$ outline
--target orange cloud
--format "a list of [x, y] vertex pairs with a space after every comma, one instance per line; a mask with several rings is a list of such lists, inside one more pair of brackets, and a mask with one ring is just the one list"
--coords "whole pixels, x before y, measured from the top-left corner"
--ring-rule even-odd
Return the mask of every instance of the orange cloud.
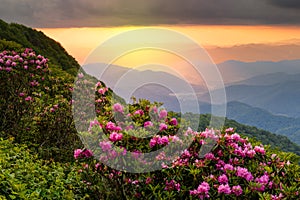
[[[179, 25], [177, 26], [155, 26], [173, 30], [188, 36], [200, 45], [204, 46], [214, 61], [218, 63], [227, 60], [239, 60], [244, 61], [267, 60], [275, 61], [279, 60], [300, 58], [300, 51], [298, 46], [294, 46], [295, 42], [300, 40], [300, 27], [296, 26], [201, 26]], [[105, 28], [77, 28], [55, 29], [39, 29], [49, 36], [60, 42], [72, 56], [76, 58], [82, 65], [89, 53], [104, 41], [116, 34], [142, 27], [107, 27]], [[129, 59], [123, 59], [124, 62], [119, 62], [116, 64], [125, 66], [136, 65], [136, 61], [143, 59], [140, 57], [136, 60], [131, 59], [132, 63], [130, 63]], [[170, 58], [164, 58], [167, 60]]]

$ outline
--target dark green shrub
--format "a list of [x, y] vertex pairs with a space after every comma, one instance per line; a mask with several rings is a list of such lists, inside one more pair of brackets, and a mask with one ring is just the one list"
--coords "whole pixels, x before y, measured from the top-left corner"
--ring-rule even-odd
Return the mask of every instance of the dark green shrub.
[[0, 139], [0, 199], [5, 199], [9, 200], [16, 199], [50, 199], [48, 200], [57, 199], [88, 199], [87, 191], [81, 190], [85, 184], [81, 180], [78, 174], [76, 165], [62, 164], [38, 159], [37, 155], [30, 152], [26, 146], [13, 144], [12, 140], [4, 140]]

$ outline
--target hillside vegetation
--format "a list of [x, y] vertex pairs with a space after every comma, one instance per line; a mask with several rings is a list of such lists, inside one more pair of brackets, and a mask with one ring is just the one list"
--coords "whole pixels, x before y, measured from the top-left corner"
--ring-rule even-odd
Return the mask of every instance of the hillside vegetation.
[[[217, 129], [207, 126], [209, 115], [201, 115], [199, 130], [191, 130], [188, 123], [181, 119], [180, 114], [165, 110], [159, 102], [152, 103], [146, 99], [135, 101], [128, 106], [121, 98], [112, 98], [113, 93], [105, 84], [83, 73], [79, 73], [74, 83], [74, 75], [66, 75], [78, 68], [71, 65], [67, 67], [59, 66], [59, 55], [49, 57], [38, 53], [39, 45], [28, 41], [29, 48], [23, 44], [12, 37], [11, 41], [6, 38], [0, 43], [4, 49], [0, 54], [0, 168], [0, 199], [200, 199], [300, 199], [300, 174], [299, 157], [295, 154], [273, 149], [277, 146], [269, 137], [277, 136], [254, 128], [249, 128], [227, 119], [226, 124], [233, 127]], [[94, 106], [87, 101], [72, 100], [73, 90], [82, 90], [78, 97], [83, 100], [92, 100]], [[265, 139], [272, 147], [261, 144], [255, 137]], [[92, 106], [97, 118], [90, 118], [88, 111]], [[85, 126], [77, 131], [74, 124], [79, 122]], [[36, 35], [32, 29], [28, 29], [32, 41]], [[79, 118], [73, 118], [73, 112], [77, 106]], [[22, 31], [28, 28], [12, 24], [7, 27], [19, 27]], [[69, 57], [63, 49], [59, 52], [63, 57]], [[159, 152], [156, 156], [145, 156], [145, 154]], [[286, 145], [293, 144], [281, 138]], [[59, 70], [54, 73], [52, 69]], [[241, 131], [242, 135], [235, 132]], [[3, 22], [1, 26], [7, 26]], [[55, 41], [46, 40], [50, 43]], [[212, 142], [213, 146], [208, 146]]]
[[0, 19], [0, 51], [7, 50], [13, 50], [20, 49], [20, 47], [26, 48], [30, 48], [34, 49], [37, 54], [41, 54], [49, 59], [51, 64], [52, 69], [64, 74], [60, 75], [66, 75], [62, 72], [66, 72], [74, 76], [77, 74], [77, 70], [81, 67], [74, 58], [66, 52], [66, 51], [59, 43], [48, 37], [44, 33], [22, 25], [14, 23], [9, 24]]

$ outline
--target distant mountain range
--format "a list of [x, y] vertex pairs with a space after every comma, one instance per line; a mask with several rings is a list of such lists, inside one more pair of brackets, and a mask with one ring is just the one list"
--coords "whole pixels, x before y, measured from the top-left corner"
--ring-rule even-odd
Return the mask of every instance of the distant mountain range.
[[[300, 117], [300, 74], [289, 75], [285, 74], [277, 73], [275, 74], [270, 74], [263, 76], [256, 77], [240, 82], [236, 85], [230, 85], [225, 88], [228, 102], [234, 101], [238, 101], [249, 105], [267, 110], [272, 113], [277, 115], [281, 115], [289, 117]], [[201, 101], [210, 102], [210, 94], [208, 93], [200, 97]], [[265, 85], [257, 85], [264, 82], [265, 79]]]
[[[283, 115], [289, 117], [300, 117], [300, 103], [297, 102], [300, 97], [300, 60], [292, 60], [294, 61], [270, 62], [245, 63], [236, 61], [229, 61], [218, 65], [224, 79], [226, 86], [227, 102], [235, 101], [242, 102], [251, 106], [261, 108], [277, 115]], [[132, 95], [138, 98], [148, 98], [149, 100], [156, 101], [164, 100], [165, 106], [173, 110], [179, 107], [174, 105], [176, 97], [188, 102], [191, 97], [190, 93], [193, 92], [186, 81], [178, 77], [165, 72], [151, 71], [152, 70], [142, 71], [127, 68], [119, 66], [111, 65], [103, 74], [101, 79], [118, 94], [121, 96], [128, 96]], [[190, 85], [201, 102], [210, 102], [210, 94], [205, 87], [197, 85]], [[102, 63], [84, 66], [84, 68], [90, 75], [97, 75], [97, 73], [106, 67], [106, 64]], [[127, 94], [134, 91], [136, 93]], [[218, 90], [210, 92], [217, 92]]]
[[[218, 64], [217, 66], [220, 71], [220, 72], [226, 85], [231, 84], [258, 76], [258, 77], [262, 78], [262, 76], [277, 73], [296, 74], [300, 74], [300, 60], [286, 60], [278, 62], [265, 61], [249, 62], [244, 62], [232, 60]], [[283, 80], [282, 77], [279, 77], [279, 80]]]
[[191, 112], [195, 111], [195, 107], [191, 106], [190, 102], [194, 99], [197, 104], [197, 96], [192, 96], [188, 93], [195, 93], [199, 95], [204, 94], [209, 90], [200, 86], [195, 85], [191, 85], [186, 81], [174, 75], [164, 72], [147, 70], [143, 71], [132, 69], [114, 65], [107, 66], [106, 64], [102, 63], [98, 63], [96, 64], [91, 64], [83, 66], [85, 72], [103, 81], [108, 86], [117, 94], [122, 97], [128, 102], [130, 102], [131, 95], [137, 98], [147, 99], [151, 101], [163, 102], [165, 107], [169, 110], [180, 111], [180, 106], [178, 100], [182, 102], [186, 102], [185, 107], [187, 112]]
[[286, 136], [292, 141], [300, 145], [300, 118], [294, 118], [277, 115], [274, 115], [264, 109], [252, 107], [246, 104], [238, 102], [229, 102], [227, 108], [227, 116], [229, 119], [233, 119], [241, 123], [257, 127], [275, 133]]
[[[293, 61], [244, 63], [237, 61], [229, 61], [218, 65], [226, 84], [225, 88], [227, 97], [227, 117], [242, 123], [254, 126], [276, 133], [281, 134], [300, 144], [300, 64], [300, 60], [291, 60]], [[168, 73], [148, 70], [142, 71], [112, 65], [103, 74], [101, 79], [119, 95], [123, 97], [135, 96], [137, 98], [144, 98], [153, 101], [163, 102], [165, 107], [169, 110], [180, 112], [180, 102], [184, 102], [189, 107], [186, 111], [192, 112], [196, 109], [190, 101], [191, 97], [187, 91], [187, 82], [178, 77]], [[200, 113], [211, 113], [210, 94], [207, 89], [202, 86], [191, 85], [199, 99]], [[85, 71], [94, 76], [106, 67], [104, 63], [84, 66]], [[143, 82], [151, 82], [152, 79], [152, 84], [140, 84]], [[165, 83], [164, 87], [159, 83]]]

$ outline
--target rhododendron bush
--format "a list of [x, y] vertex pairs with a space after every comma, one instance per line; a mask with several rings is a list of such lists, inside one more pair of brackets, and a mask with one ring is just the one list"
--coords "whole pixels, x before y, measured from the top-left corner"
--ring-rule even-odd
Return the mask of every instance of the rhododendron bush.
[[7, 138], [14, 137], [16, 142], [29, 144], [29, 146], [38, 149], [44, 158], [50, 158], [58, 160], [70, 160], [69, 155], [75, 147], [79, 147], [80, 141], [76, 133], [75, 127], [72, 120], [71, 106], [71, 98], [72, 84], [66, 80], [57, 77], [53, 77], [48, 66], [48, 59], [35, 53], [32, 49], [27, 48], [20, 52], [8, 51], [4, 51], [0, 53], [0, 97], [0, 137]]
[[[188, 120], [187, 115], [175, 113], [164, 109], [160, 103], [143, 100], [135, 101], [131, 104], [127, 104], [120, 98], [112, 95], [112, 91], [99, 81], [94, 84], [94, 78], [88, 76], [84, 73], [79, 73], [75, 82], [63, 78], [53, 77], [48, 67], [49, 60], [30, 49], [25, 49], [21, 52], [5, 51], [0, 53], [0, 85], [1, 89], [0, 110], [0, 137], [7, 138], [14, 137], [17, 143], [28, 143], [30, 148], [37, 150], [43, 159], [65, 161], [75, 161], [80, 166], [77, 172], [82, 178], [83, 188], [74, 188], [74, 190], [88, 191], [88, 196], [92, 199], [243, 199], [300, 199], [300, 169], [294, 154], [281, 152], [262, 145], [253, 139], [248, 139], [235, 132], [233, 128], [221, 129], [208, 128], [204, 131], [197, 131], [189, 121], [194, 123], [195, 119]], [[81, 90], [77, 96], [74, 92], [79, 85]]]
[[[78, 149], [74, 151], [74, 156], [83, 166], [79, 172], [82, 176], [88, 188], [93, 188], [95, 198], [150, 199], [261, 199], [300, 199], [300, 181], [299, 166], [293, 162], [290, 154], [281, 152], [276, 154], [268, 146], [264, 146], [257, 142], [243, 137], [230, 128], [222, 130], [207, 129], [202, 132], [196, 132], [170, 114], [164, 109], [160, 108], [158, 104], [151, 104], [146, 99], [129, 106], [116, 103], [107, 108], [107, 114], [91, 121], [87, 132], [81, 133], [82, 138], [90, 141], [86, 149]], [[129, 164], [123, 159], [129, 157], [134, 160], [133, 165], [144, 164], [144, 170], [156, 163], [160, 165], [160, 170], [136, 173], [130, 173], [126, 168]], [[179, 156], [168, 157], [170, 152], [161, 151], [150, 163], [143, 154], [162, 149], [169, 145], [175, 145], [171, 149], [175, 155], [179, 149]], [[193, 138], [191, 145], [184, 149], [180, 149], [189, 137]], [[214, 144], [208, 153], [202, 150]], [[179, 131], [183, 131], [183, 137], [176, 136]], [[123, 166], [123, 171], [120, 166]]]

